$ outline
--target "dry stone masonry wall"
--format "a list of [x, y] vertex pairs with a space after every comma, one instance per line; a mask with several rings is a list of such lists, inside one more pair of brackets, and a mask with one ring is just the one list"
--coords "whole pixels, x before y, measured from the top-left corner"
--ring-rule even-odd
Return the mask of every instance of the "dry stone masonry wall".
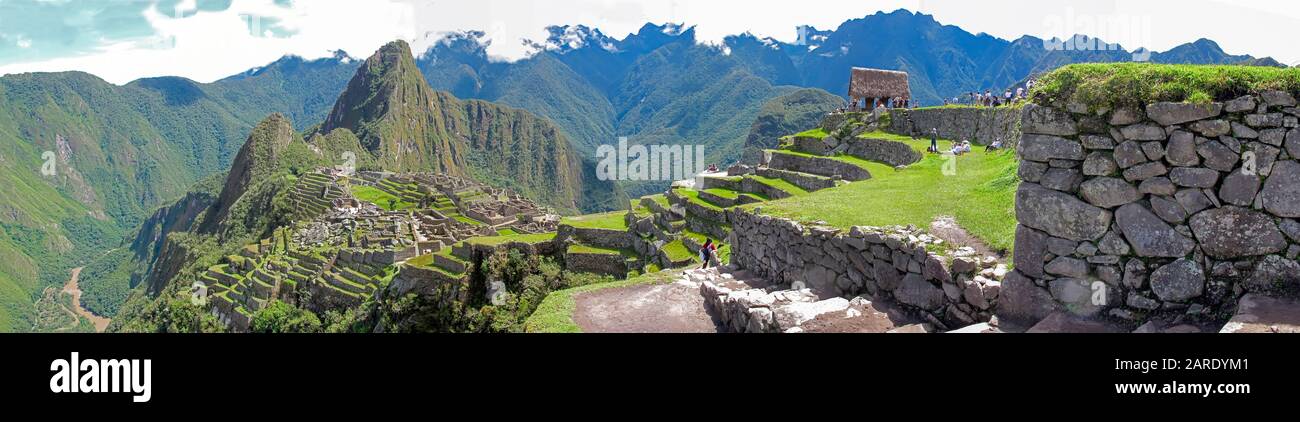
[[[733, 226], [732, 263], [792, 291], [786, 295], [799, 295], [804, 288], [818, 299], [842, 298], [851, 299], [864, 294], [874, 300], [891, 299], [942, 330], [964, 327], [991, 319], [1007, 269], [991, 257], [978, 257], [971, 248], [945, 249], [942, 241], [914, 228], [902, 227], [881, 228], [855, 227], [848, 231], [826, 227], [807, 227], [791, 220], [758, 214], [737, 208], [728, 211], [729, 220]], [[750, 306], [742, 301], [739, 305], [729, 303], [715, 307]], [[731, 314], [752, 314], [749, 310], [732, 310]]]
[[1293, 94], [1273, 91], [1210, 104], [1158, 103], [1136, 108], [1097, 111], [1076, 103], [1062, 106], [1026, 105], [1022, 113], [1019, 175], [1022, 180], [1016, 198], [1017, 227], [1013, 271], [1004, 281], [998, 317], [1037, 321], [1056, 311], [1137, 323], [1157, 316], [1223, 321], [1244, 294], [1287, 295], [1300, 286], [1300, 181], [1300, 123]]
[[932, 129], [937, 130], [940, 138], [958, 141], [967, 140], [979, 145], [987, 145], [1001, 139], [1008, 148], [1013, 147], [1020, 136], [1020, 127], [1021, 109], [1016, 107], [937, 107], [920, 109], [901, 109], [891, 110], [890, 125], [886, 128], [889, 132], [902, 135], [910, 135], [913, 129], [921, 136], [928, 137]]

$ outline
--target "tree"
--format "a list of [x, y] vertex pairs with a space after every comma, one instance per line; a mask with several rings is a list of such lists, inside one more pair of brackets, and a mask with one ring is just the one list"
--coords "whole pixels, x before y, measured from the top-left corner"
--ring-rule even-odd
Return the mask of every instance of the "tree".
[[253, 315], [250, 322], [250, 331], [257, 333], [316, 333], [321, 332], [322, 326], [320, 319], [313, 313], [277, 300]]

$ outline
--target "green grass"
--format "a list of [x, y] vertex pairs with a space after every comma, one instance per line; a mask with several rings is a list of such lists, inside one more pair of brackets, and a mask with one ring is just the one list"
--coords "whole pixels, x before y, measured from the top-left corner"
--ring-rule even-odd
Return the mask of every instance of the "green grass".
[[515, 230], [508, 228], [496, 231], [499, 236], [510, 236], [518, 234]]
[[736, 200], [740, 198], [740, 196], [749, 196], [764, 201], [768, 201], [772, 199], [760, 193], [751, 193], [739, 192], [727, 189], [717, 188], [713, 188], [711, 189], [706, 189], [705, 192], [730, 200]]
[[806, 195], [810, 192], [804, 189], [779, 178], [772, 178], [756, 175], [748, 175], [744, 177], [753, 179], [759, 182], [790, 194], [793, 196], [801, 196]]
[[671, 204], [667, 198], [665, 194], [657, 194], [655, 195], [648, 196], [645, 198], [650, 198], [652, 201], [657, 203], [666, 209], [671, 207]]
[[680, 188], [675, 190], [679, 195], [685, 198], [689, 201], [697, 204], [706, 208], [720, 211], [724, 208], [719, 204], [715, 204], [699, 197], [699, 191], [697, 191], [692, 189]]
[[[697, 244], [702, 246], [710, 236], [685, 229], [681, 231], [684, 236], [691, 239]], [[724, 264], [729, 263], [729, 259], [731, 254], [731, 248], [729, 244], [725, 244], [717, 249], [717, 253], [719, 261]]]
[[676, 262], [694, 258], [696, 254], [692, 254], [686, 247], [680, 238], [679, 240], [675, 240], [664, 245], [662, 249], [671, 261]]
[[451, 216], [455, 220], [474, 226], [481, 226], [486, 225], [485, 223], [478, 221], [468, 217], [461, 214], [455, 214]]
[[483, 237], [472, 238], [465, 241], [467, 243], [481, 245], [493, 246], [511, 243], [515, 243], [538, 244], [552, 241], [556, 237], [556, 233], [541, 233], [539, 234], [517, 234], [505, 236]]
[[620, 249], [605, 248], [580, 244], [572, 244], [567, 248], [567, 253], [574, 254], [587, 254], [612, 255], [635, 256], [635, 255], [627, 251], [619, 250]]
[[[397, 197], [376, 188], [368, 186], [356, 185], [352, 185], [351, 190], [354, 197], [361, 201], [370, 202], [386, 210], [391, 211], [413, 208], [416, 205], [404, 201]], [[390, 201], [396, 201], [391, 207]]]
[[[1018, 182], [1016, 175], [1018, 164], [1013, 151], [986, 153], [978, 149], [969, 154], [956, 158], [956, 175], [946, 177], [942, 172], [943, 164], [951, 157], [929, 154], [921, 161], [902, 170], [895, 170], [886, 165], [871, 162], [867, 168], [875, 176], [871, 179], [796, 197], [760, 204], [745, 205], [745, 209], [762, 208], [762, 213], [790, 218], [807, 223], [823, 221], [832, 226], [846, 228], [857, 225], [881, 226], [914, 224], [919, 227], [928, 227], [936, 216], [954, 216], [962, 227], [995, 249], [1011, 250], [1016, 222], [1014, 215], [1014, 197]], [[909, 145], [923, 150], [928, 141], [908, 141]], [[947, 149], [952, 143], [944, 140], [939, 147]]]
[[795, 150], [771, 150], [772, 153], [777, 154], [782, 154], [813, 158], [818, 158], [829, 159], [860, 167], [867, 168], [876, 163], [850, 155], [844, 154], [839, 154], [832, 156], [817, 155]]
[[567, 217], [562, 220], [562, 223], [576, 228], [597, 229], [604, 229], [625, 231], [629, 228], [625, 219], [626, 211], [616, 211], [613, 212], [572, 217]]
[[533, 313], [525, 322], [525, 331], [529, 333], [582, 333], [581, 329], [573, 319], [573, 314], [576, 309], [576, 302], [575, 297], [579, 294], [614, 288], [622, 288], [650, 284], [666, 284], [675, 280], [682, 272], [681, 270], [650, 273], [621, 281], [588, 285], [552, 292], [547, 296]]
[[1042, 77], [1031, 94], [1036, 102], [1064, 103], [1071, 99], [1082, 102], [1094, 109], [1113, 108], [1124, 106], [1143, 107], [1147, 104], [1161, 101], [1202, 103], [1229, 100], [1243, 95], [1269, 90], [1279, 90], [1295, 93], [1300, 92], [1300, 69], [1252, 66], [1204, 65], [1176, 65], [1141, 63], [1115, 63], [1111, 64], [1077, 64], [1064, 66]]
[[793, 135], [793, 137], [809, 137], [813, 138], [822, 139], [830, 135], [821, 127], [809, 130]]
[[426, 254], [410, 259], [405, 263], [410, 266], [425, 268], [432, 268], [434, 259], [433, 254]]

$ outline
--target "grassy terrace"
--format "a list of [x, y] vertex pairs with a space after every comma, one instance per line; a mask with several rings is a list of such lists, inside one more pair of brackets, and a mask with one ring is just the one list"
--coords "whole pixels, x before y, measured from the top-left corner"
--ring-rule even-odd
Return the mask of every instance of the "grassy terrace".
[[[977, 147], [972, 153], [957, 157], [926, 154], [922, 161], [899, 171], [880, 163], [862, 163], [873, 175], [872, 179], [853, 183], [840, 187], [767, 203], [746, 205], [747, 210], [760, 207], [763, 214], [790, 218], [808, 223], [822, 221], [833, 226], [846, 228], [856, 225], [872, 225], [876, 226], [913, 224], [925, 228], [936, 216], [951, 215], [972, 234], [997, 249], [1011, 250], [1014, 234], [1014, 196], [1018, 181], [1016, 177], [1017, 162], [1013, 151], [985, 152]], [[866, 137], [904, 142], [919, 151], [924, 151], [929, 141], [876, 132], [862, 135]], [[949, 160], [955, 160], [955, 176], [943, 175], [943, 166]], [[945, 150], [951, 148], [951, 141], [940, 141], [940, 148]]]
[[755, 175], [748, 175], [744, 177], [747, 177], [765, 185], [767, 185], [795, 196], [800, 196], [808, 194], [808, 191], [800, 187], [778, 178], [772, 178]]
[[627, 230], [628, 226], [624, 217], [627, 213], [624, 211], [613, 212], [572, 217], [567, 217], [562, 220], [562, 224], [569, 225], [576, 228], [599, 229], [605, 229], [623, 231]]
[[[370, 202], [388, 211], [393, 211], [413, 208], [417, 205], [404, 201], [400, 198], [378, 189], [370, 186], [352, 185], [351, 190], [353, 194], [358, 200]], [[390, 205], [390, 201], [395, 201]]]
[[668, 256], [671, 261], [677, 262], [689, 259], [692, 259], [696, 256], [690, 252], [680, 239], [665, 244], [662, 249]]
[[750, 196], [763, 201], [769, 201], [772, 199], [765, 195], [758, 193], [748, 193], [735, 191], [727, 189], [714, 188], [712, 189], [706, 189], [705, 192], [730, 200], [737, 200], [741, 196]]
[[633, 257], [637, 256], [633, 252], [616, 249], [597, 247], [588, 245], [578, 244], [572, 244], [567, 248], [567, 253], [574, 254], [586, 254], [609, 255], [620, 255], [629, 257]]
[[1173, 65], [1142, 63], [1118, 63], [1114, 64], [1075, 64], [1062, 67], [1042, 77], [1031, 94], [1035, 99], [1058, 103], [1072, 99], [1096, 108], [1131, 106], [1141, 107], [1150, 103], [1163, 101], [1180, 102], [1207, 102], [1229, 100], [1246, 94], [1269, 90], [1280, 90], [1295, 93], [1300, 92], [1300, 69], [1248, 66]]
[[575, 298], [578, 294], [612, 288], [618, 288], [651, 284], [667, 284], [673, 282], [684, 270], [670, 270], [668, 271], [650, 273], [621, 281], [588, 285], [552, 292], [545, 298], [535, 311], [525, 322], [525, 331], [531, 333], [581, 333], [581, 328], [573, 321], [573, 314], [576, 308]]
[[721, 210], [724, 209], [717, 204], [710, 202], [699, 197], [699, 191], [691, 189], [680, 188], [675, 191], [689, 201], [710, 209]]
[[466, 243], [480, 245], [495, 246], [510, 243], [538, 244], [552, 241], [556, 237], [556, 233], [542, 233], [538, 234], [517, 234], [504, 236], [482, 237], [473, 238], [466, 240]]
[[[877, 164], [873, 162], [849, 155], [845, 154], [840, 154], [832, 156], [821, 156], [799, 151], [789, 150], [770, 150], [772, 153], [814, 158], [821, 158], [830, 159], [857, 166], [867, 168], [871, 170], [870, 166]], [[906, 138], [909, 142], [911, 138]]]

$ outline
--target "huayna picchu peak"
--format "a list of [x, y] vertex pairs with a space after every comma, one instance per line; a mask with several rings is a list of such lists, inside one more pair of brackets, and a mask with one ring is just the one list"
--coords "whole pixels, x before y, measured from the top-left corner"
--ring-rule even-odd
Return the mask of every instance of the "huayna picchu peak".
[[363, 63], [318, 131], [327, 134], [339, 129], [348, 129], [358, 137], [367, 152], [374, 157], [376, 166], [390, 171], [428, 171], [501, 183], [564, 211], [610, 208], [613, 204], [584, 196], [586, 185], [593, 182], [583, 174], [587, 169], [567, 138], [553, 124], [526, 111], [475, 100], [460, 100], [448, 93], [431, 89], [415, 62], [408, 44], [404, 41], [395, 41], [386, 45]]

